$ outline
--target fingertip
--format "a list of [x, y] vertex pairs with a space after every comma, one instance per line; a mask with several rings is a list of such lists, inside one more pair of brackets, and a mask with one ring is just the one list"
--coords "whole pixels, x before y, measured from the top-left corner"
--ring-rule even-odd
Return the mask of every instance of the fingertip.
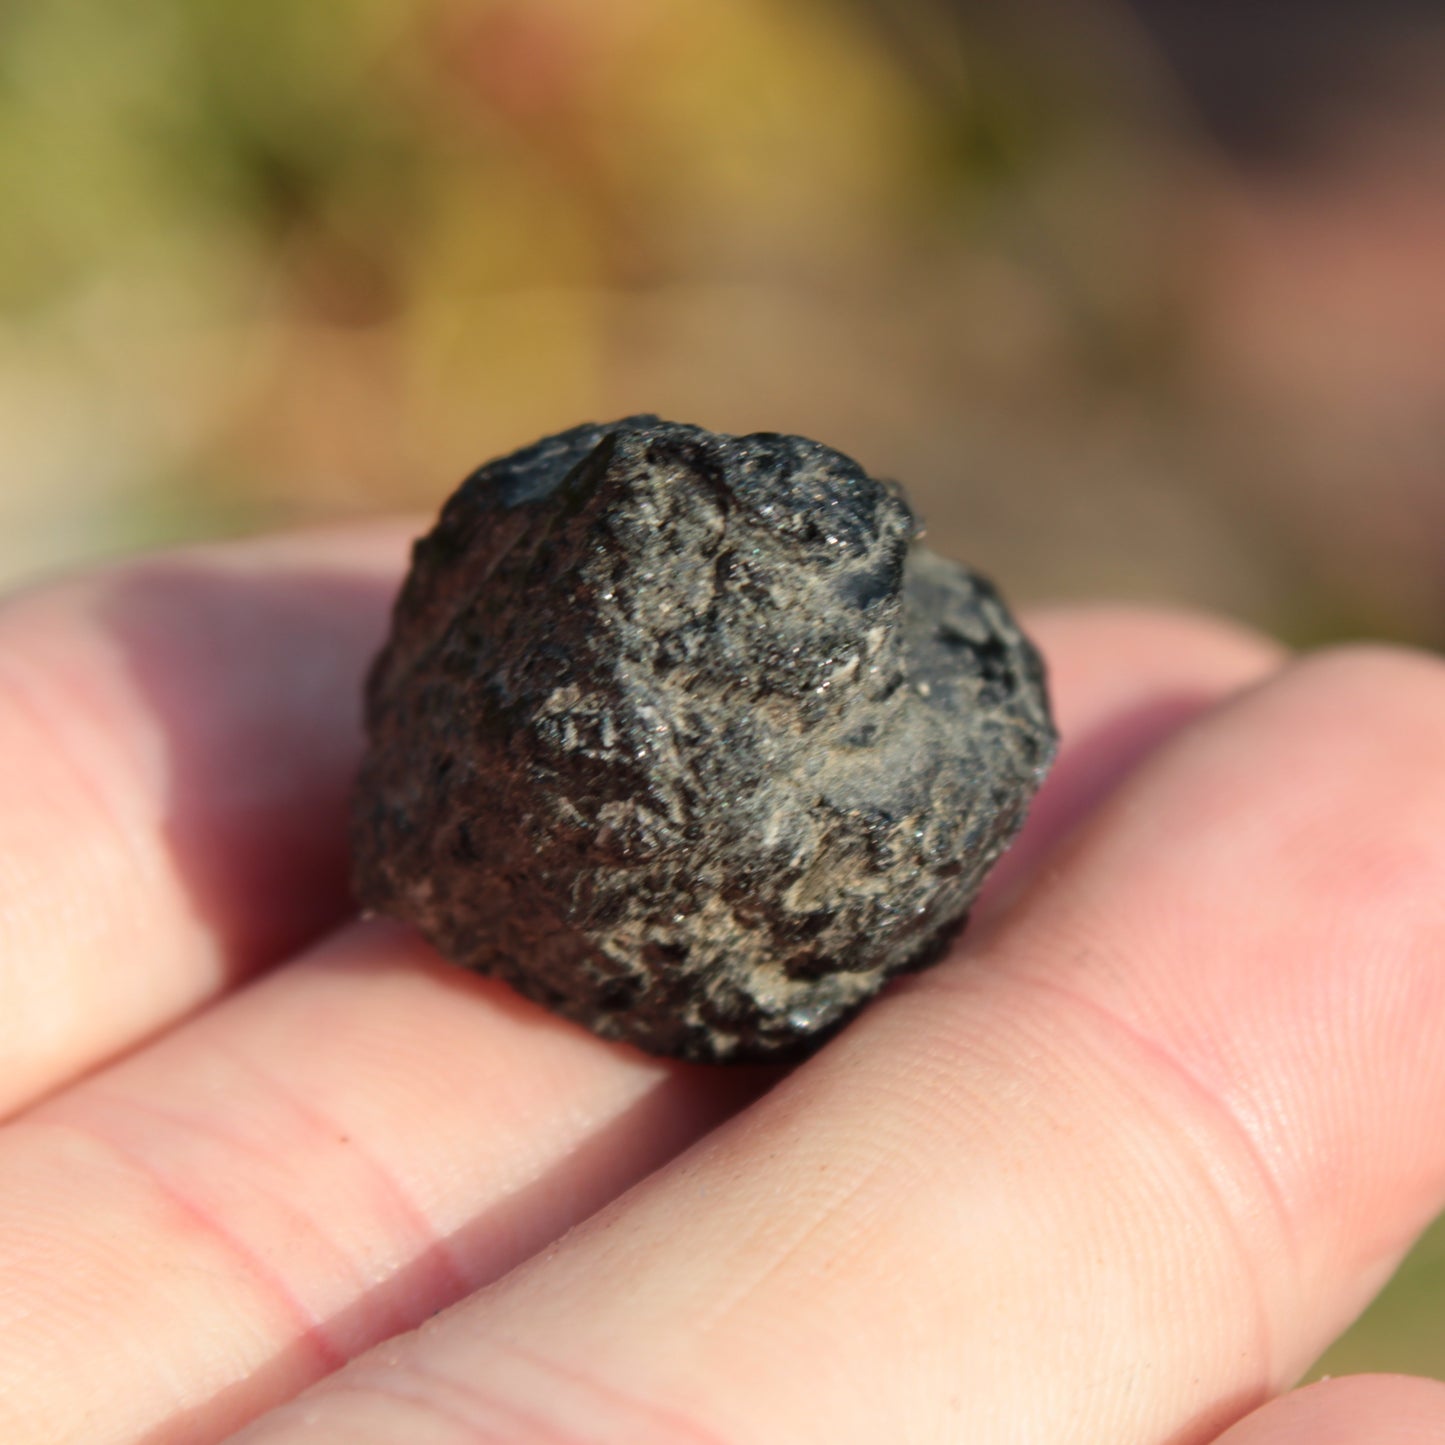
[[1298, 1240], [1298, 1289], [1330, 1305], [1290, 1315], [1290, 1326], [1319, 1348], [1318, 1330], [1357, 1313], [1441, 1204], [1445, 1157], [1435, 1143], [1445, 1073], [1438, 1045], [1445, 984], [1438, 962], [1445, 933], [1445, 666], [1427, 654], [1370, 644], [1329, 649], [1292, 661], [1166, 746], [1091, 818], [1075, 849], [1008, 920], [1027, 924], [1028, 957], [1049, 962], [1038, 978], [1078, 991], [1200, 1086], [1247, 1139]]
[[1280, 1397], [1235, 1424], [1219, 1438], [1216, 1445], [1445, 1445], [1445, 1383], [1433, 1379], [1395, 1375], [1361, 1375], [1323, 1380]]

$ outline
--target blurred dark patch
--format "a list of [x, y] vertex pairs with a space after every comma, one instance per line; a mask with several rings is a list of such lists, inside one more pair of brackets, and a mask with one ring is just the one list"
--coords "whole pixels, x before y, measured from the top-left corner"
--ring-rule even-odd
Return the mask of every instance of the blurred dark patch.
[[[1017, 115], [1024, 97], [1045, 105], [1111, 90], [1115, 100], [1139, 99], [1139, 47], [1164, 68], [1175, 95], [1215, 141], [1237, 160], [1252, 166], [1276, 168], [1315, 163], [1328, 154], [1348, 120], [1362, 111], [1399, 106], [1413, 73], [1419, 90], [1442, 89], [1439, 63], [1427, 59], [1430, 45], [1439, 53], [1445, 18], [1438, 0], [1273, 0], [1266, 4], [1196, 0], [1032, 0], [1002, 8], [977, 0], [850, 0], [904, 59], [920, 82], [938, 92], [970, 93], [975, 124], [999, 105]], [[1423, 42], [1428, 47], [1423, 65], [1413, 60]]]
[[1122, 0], [1164, 59], [1212, 133], [1233, 154], [1246, 162], [1288, 166], [1317, 160], [1335, 137], [1342, 113], [1396, 101], [1403, 56], [1411, 45], [1440, 31], [1445, 19], [1438, 0], [1274, 0], [1253, 4], [1245, 0]]

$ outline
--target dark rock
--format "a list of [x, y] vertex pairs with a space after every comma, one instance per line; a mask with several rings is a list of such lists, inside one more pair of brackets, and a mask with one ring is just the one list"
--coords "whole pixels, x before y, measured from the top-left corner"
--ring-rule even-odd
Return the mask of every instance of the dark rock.
[[818, 1044], [894, 974], [932, 961], [1016, 831], [1055, 751], [1040, 661], [988, 582], [915, 544], [917, 523], [898, 487], [872, 479], [847, 457], [800, 437], [765, 434], [734, 438], [645, 416], [565, 432], [479, 469], [448, 503], [436, 528], [417, 544], [390, 638], [368, 681], [370, 749], [354, 799], [355, 886], [366, 907], [414, 922], [449, 959], [492, 975], [606, 1036], [693, 1060], [795, 1057]]

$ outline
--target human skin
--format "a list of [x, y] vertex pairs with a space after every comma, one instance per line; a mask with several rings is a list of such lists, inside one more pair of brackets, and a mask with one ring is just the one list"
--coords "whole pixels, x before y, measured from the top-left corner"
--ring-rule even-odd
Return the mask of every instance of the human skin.
[[1369, 646], [1294, 658], [1234, 626], [1196, 616], [1101, 607], [1037, 611], [1026, 622], [1048, 659], [1065, 748], [1028, 825], [949, 959], [893, 988], [814, 1059], [790, 1073], [682, 1066], [603, 1042], [438, 959], [402, 928], [347, 916], [343, 799], [359, 750], [358, 691], [415, 524], [282, 537], [159, 557], [26, 592], [0, 607], [0, 1337], [0, 1437], [9, 1445], [199, 1445], [233, 1438], [249, 1445], [791, 1445], [795, 1442], [1265, 1442], [1445, 1441], [1445, 1386], [1389, 1377], [1289, 1386], [1368, 1300], [1445, 1198], [1445, 664], [1420, 654]]

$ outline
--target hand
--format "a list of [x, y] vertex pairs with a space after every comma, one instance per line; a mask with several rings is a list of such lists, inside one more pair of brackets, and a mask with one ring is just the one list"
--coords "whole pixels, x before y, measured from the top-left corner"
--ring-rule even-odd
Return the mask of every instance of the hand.
[[1188, 616], [1086, 608], [1034, 615], [1067, 745], [1030, 822], [949, 961], [899, 984], [817, 1057], [790, 1075], [667, 1064], [597, 1040], [437, 958], [400, 927], [346, 922], [343, 796], [358, 753], [356, 697], [404, 557], [402, 530], [369, 528], [193, 551], [20, 596], [0, 611], [0, 1095], [0, 1433], [5, 1445], [200, 1445], [240, 1433], [247, 1445], [582, 1445], [805, 1445], [809, 1442], [1211, 1441], [1352, 1440], [1445, 1440], [1445, 1385], [1383, 1378], [1333, 1382], [1273, 1402], [1364, 1304], [1445, 1197], [1445, 665], [1402, 651], [1352, 649], [1294, 661], [1238, 629]]

